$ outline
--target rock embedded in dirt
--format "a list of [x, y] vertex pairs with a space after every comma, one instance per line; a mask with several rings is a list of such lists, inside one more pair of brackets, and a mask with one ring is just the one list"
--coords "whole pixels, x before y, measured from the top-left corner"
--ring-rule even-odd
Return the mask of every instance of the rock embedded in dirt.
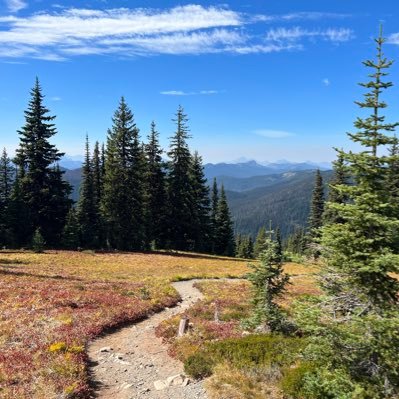
[[154, 386], [157, 391], [164, 390], [166, 387], [167, 389], [167, 384], [165, 382], [161, 380], [158, 380], [154, 382]]
[[166, 379], [166, 383], [168, 387], [169, 386], [174, 385], [174, 386], [178, 385], [182, 385], [184, 381], [184, 376], [180, 375], [182, 374], [176, 374], [178, 375], [171, 376]]
[[106, 347], [104, 347], [100, 348], [99, 352], [104, 353], [104, 352], [108, 352], [112, 351], [112, 348], [108, 346]]

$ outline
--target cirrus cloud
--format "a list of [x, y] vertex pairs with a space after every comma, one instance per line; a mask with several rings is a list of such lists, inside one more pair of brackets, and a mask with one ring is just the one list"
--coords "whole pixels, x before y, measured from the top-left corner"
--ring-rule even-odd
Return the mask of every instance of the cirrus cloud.
[[[146, 8], [122, 8], [102, 10], [92, 9], [57, 9], [50, 12], [42, 12], [23, 17], [12, 15], [0, 17], [0, 58], [37, 58], [55, 61], [65, 60], [74, 56], [93, 55], [113, 55], [125, 57], [167, 54], [176, 55], [192, 54], [196, 55], [222, 53], [239, 54], [268, 53], [303, 49], [303, 44], [299, 41], [306, 37], [326, 39], [333, 42], [349, 40], [350, 32], [334, 29], [307, 31], [300, 28], [281, 30], [269, 30], [265, 37], [253, 33], [247, 26], [252, 24], [279, 20], [274, 16], [253, 16], [232, 10], [226, 7], [212, 6], [208, 7], [192, 4], [163, 10]], [[21, 7], [25, 4], [22, 0], [10, 0], [9, 3]], [[299, 20], [310, 16], [316, 20], [320, 15], [309, 14], [298, 16]], [[294, 16], [287, 16], [287, 21], [291, 20]], [[284, 16], [279, 16], [280, 20], [284, 20]]]

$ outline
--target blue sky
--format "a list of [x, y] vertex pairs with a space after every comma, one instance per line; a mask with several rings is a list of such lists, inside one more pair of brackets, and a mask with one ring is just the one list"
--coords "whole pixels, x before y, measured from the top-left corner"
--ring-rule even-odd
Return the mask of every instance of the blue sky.
[[[360, 62], [375, 54], [372, 37], [376, 35], [381, 20], [390, 43], [384, 47], [387, 57], [399, 59], [399, 1], [341, 0], [217, 1], [96, 1], [0, 0], [0, 146], [6, 146], [12, 153], [18, 142], [17, 130], [23, 123], [23, 115], [35, 77], [39, 75], [46, 98], [46, 104], [57, 117], [56, 122], [59, 132], [55, 140], [61, 150], [73, 155], [82, 153], [85, 134], [89, 134], [91, 140], [103, 141], [121, 94], [125, 96], [135, 115], [142, 137], [146, 136], [151, 121], [155, 119], [165, 147], [174, 129], [171, 119], [178, 105], [182, 104], [189, 116], [193, 138], [190, 145], [201, 153], [207, 162], [227, 161], [242, 157], [260, 160], [329, 161], [334, 158], [333, 146], [351, 148], [345, 133], [352, 130], [353, 122], [359, 111], [353, 100], [361, 99], [362, 89], [355, 84], [364, 80], [367, 72]], [[391, 106], [387, 112], [390, 119], [399, 121], [399, 62], [391, 70], [391, 79], [398, 84], [385, 97]]]

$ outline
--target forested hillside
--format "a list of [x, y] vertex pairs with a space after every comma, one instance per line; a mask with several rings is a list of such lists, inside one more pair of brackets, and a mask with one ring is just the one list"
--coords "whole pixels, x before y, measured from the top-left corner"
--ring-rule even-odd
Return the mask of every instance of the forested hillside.
[[[301, 171], [285, 171], [281, 173], [247, 177], [225, 176], [216, 176], [218, 187], [224, 186], [237, 233], [242, 234], [250, 234], [255, 237], [259, 229], [270, 221], [276, 226], [280, 226], [282, 237], [285, 238], [298, 227], [304, 227], [308, 218], [311, 195], [314, 183], [315, 170], [305, 170]], [[65, 179], [73, 186], [72, 197], [77, 202], [81, 178], [81, 169], [66, 170]], [[328, 182], [332, 175], [332, 171], [322, 171], [327, 191]], [[225, 172], [233, 174], [240, 166], [230, 164], [228, 170], [223, 166]], [[286, 163], [286, 168], [296, 165]], [[211, 186], [211, 179], [207, 183]], [[307, 164], [309, 168], [312, 166]]]
[[[283, 239], [293, 232], [296, 228], [305, 226], [309, 215], [310, 203], [314, 181], [315, 171], [305, 171], [303, 172], [295, 172], [289, 179], [276, 179], [267, 186], [241, 192], [229, 191], [227, 193], [231, 211], [235, 222], [236, 230], [242, 234], [250, 234], [254, 237], [262, 226], [268, 225], [270, 220], [274, 226], [279, 226]], [[323, 180], [327, 183], [332, 175], [331, 171], [322, 172]]]

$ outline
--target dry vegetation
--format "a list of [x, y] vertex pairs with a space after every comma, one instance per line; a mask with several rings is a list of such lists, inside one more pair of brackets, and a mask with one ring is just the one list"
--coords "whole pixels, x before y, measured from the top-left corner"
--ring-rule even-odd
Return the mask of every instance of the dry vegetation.
[[[111, 328], [139, 319], [163, 307], [175, 304], [179, 299], [175, 290], [169, 285], [170, 281], [193, 278], [240, 277], [248, 271], [247, 261], [190, 254], [102, 254], [52, 251], [44, 254], [35, 254], [27, 252], [0, 252], [0, 396], [5, 399], [18, 398], [34, 398], [87, 397], [91, 394], [87, 376], [85, 346], [88, 340]], [[249, 313], [248, 283], [240, 281], [230, 283], [222, 282], [209, 282], [198, 284], [207, 297], [188, 312], [196, 327], [194, 332], [178, 343], [173, 342], [170, 352], [183, 359], [195, 351], [203, 341], [240, 336], [239, 319]], [[315, 292], [309, 268], [292, 263], [286, 265], [286, 270], [296, 276], [286, 300], [304, 292]], [[166, 337], [175, 335], [177, 318], [160, 327], [159, 332]], [[219, 309], [220, 323], [213, 323], [215, 306]], [[217, 373], [214, 378], [225, 378]]]
[[[228, 339], [240, 338], [247, 334], [242, 326], [242, 321], [251, 314], [251, 284], [246, 281], [208, 281], [197, 283], [197, 287], [203, 292], [204, 298], [185, 312], [184, 316], [189, 318], [191, 327], [189, 333], [181, 338], [175, 338], [181, 314], [162, 323], [157, 327], [157, 334], [169, 343], [169, 353], [187, 364], [187, 360], [192, 356], [202, 350], [206, 350], [208, 344]], [[223, 362], [214, 368], [212, 377], [206, 381], [210, 396], [215, 399], [258, 399], [262, 398], [279, 399], [283, 398], [278, 382], [282, 377], [281, 373], [270, 364], [261, 369], [248, 363], [243, 367], [235, 367], [229, 362]], [[292, 277], [291, 284], [281, 301], [282, 306], [288, 309], [290, 304], [301, 295], [315, 295], [319, 294], [313, 275], [316, 271], [316, 266], [306, 266], [294, 263], [287, 263], [284, 268]], [[199, 358], [198, 371], [195, 364], [188, 371], [196, 370], [200, 376], [207, 359]], [[298, 344], [294, 342], [294, 347]]]
[[103, 254], [68, 252], [51, 252], [43, 254], [34, 254], [26, 252], [0, 252], [0, 397], [5, 399], [18, 398], [34, 398], [87, 397], [90, 393], [85, 366], [86, 362], [85, 346], [88, 340], [107, 329], [144, 317], [151, 312], [166, 306], [173, 305], [179, 299], [177, 293], [168, 283], [173, 280], [186, 279], [197, 277], [235, 277], [243, 275], [247, 270], [245, 261], [207, 256], [176, 254]]

